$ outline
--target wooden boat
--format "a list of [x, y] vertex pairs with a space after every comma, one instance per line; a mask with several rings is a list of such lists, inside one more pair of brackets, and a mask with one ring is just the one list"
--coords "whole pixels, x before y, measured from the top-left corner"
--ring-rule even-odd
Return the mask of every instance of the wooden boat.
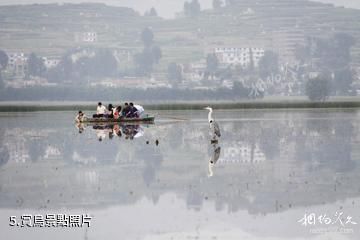
[[154, 123], [155, 117], [153, 116], [143, 116], [145, 117], [135, 118], [121, 118], [117, 119], [109, 118], [85, 118], [80, 122], [83, 123]]

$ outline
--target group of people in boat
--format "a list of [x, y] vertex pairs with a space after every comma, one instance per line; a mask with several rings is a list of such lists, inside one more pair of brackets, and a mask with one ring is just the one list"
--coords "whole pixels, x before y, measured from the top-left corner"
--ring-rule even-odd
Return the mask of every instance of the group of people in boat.
[[144, 113], [144, 109], [142, 106], [138, 105], [134, 105], [132, 102], [128, 103], [127, 102], [122, 106], [118, 106], [116, 107], [111, 104], [109, 104], [107, 109], [101, 102], [99, 102], [97, 108], [96, 114], [93, 115], [93, 118], [101, 118], [105, 117], [106, 118], [112, 118], [116, 119], [121, 118], [139, 118]]
[[[109, 104], [107, 108], [100, 101], [97, 106], [96, 113], [97, 114], [93, 114], [92, 118], [110, 118], [114, 119], [125, 118], [139, 118], [143, 115], [144, 111], [144, 108], [140, 105], [134, 105], [132, 102], [128, 103], [126, 102], [123, 107], [122, 105], [116, 107], [111, 104]], [[75, 119], [76, 122], [81, 122], [86, 118], [85, 114], [81, 111], [79, 111], [78, 114]]]

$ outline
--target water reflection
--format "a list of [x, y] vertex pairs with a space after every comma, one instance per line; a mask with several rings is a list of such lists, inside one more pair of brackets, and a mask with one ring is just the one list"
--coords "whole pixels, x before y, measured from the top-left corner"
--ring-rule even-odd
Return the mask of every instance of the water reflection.
[[218, 142], [212, 142], [211, 146], [211, 150], [209, 162], [209, 171], [208, 176], [211, 177], [215, 174], [214, 173], [213, 169], [215, 165], [219, 159], [221, 151], [221, 147], [218, 144]]
[[[73, 116], [69, 113], [48, 113], [1, 117], [0, 142], [0, 208], [37, 209], [45, 207], [49, 209], [94, 207], [103, 209], [112, 206], [136, 206], [146, 199], [156, 205], [167, 206], [165, 202], [159, 201], [163, 195], [173, 194], [185, 204], [188, 210], [195, 210], [200, 213], [206, 213], [205, 209], [212, 209], [217, 212], [239, 214], [244, 210], [252, 216], [265, 216], [271, 213], [291, 213], [291, 210], [306, 207], [315, 207], [359, 197], [360, 193], [359, 181], [360, 141], [359, 126], [360, 114], [356, 111], [322, 111], [237, 111], [217, 111], [217, 120], [221, 126], [222, 133], [221, 142], [209, 144], [208, 126], [205, 114], [194, 111], [175, 113], [187, 117], [192, 121], [172, 123], [161, 121], [154, 125], [143, 126], [133, 125], [74, 126], [70, 123]], [[346, 209], [339, 205], [344, 210], [352, 211], [351, 206]], [[358, 203], [352, 205], [355, 209]]]
[[[76, 125], [75, 125], [78, 130], [79, 134], [82, 134], [85, 130], [87, 128], [92, 128], [94, 131], [99, 142], [100, 142], [107, 138], [111, 140], [115, 137], [115, 136], [120, 138], [124, 136], [124, 139], [129, 140], [127, 139], [132, 140], [135, 138], [139, 138], [143, 136], [144, 135], [144, 131], [143, 127], [139, 124], [123, 123], [95, 123], [91, 124], [91, 123], [87, 124], [83, 123], [76, 123]], [[147, 127], [150, 125], [146, 124], [148, 125], [143, 125]]]

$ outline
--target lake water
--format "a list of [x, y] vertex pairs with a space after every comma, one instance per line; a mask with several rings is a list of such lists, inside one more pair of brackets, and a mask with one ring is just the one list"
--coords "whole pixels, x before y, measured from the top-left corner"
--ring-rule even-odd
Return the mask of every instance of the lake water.
[[[206, 111], [158, 111], [155, 125], [101, 126], [74, 126], [74, 112], [0, 113], [0, 221], [1, 239], [130, 239], [314, 239], [360, 239], [360, 112], [356, 110], [321, 110], [269, 110], [225, 111], [215, 110], [214, 116], [220, 125], [222, 135], [218, 143], [211, 144]], [[79, 216], [84, 227], [39, 227], [50, 222], [54, 215], [58, 224], [62, 217], [72, 219], [75, 226]], [[20, 226], [24, 224], [33, 225], [35, 220], [37, 227]], [[92, 223], [88, 228], [86, 222]]]

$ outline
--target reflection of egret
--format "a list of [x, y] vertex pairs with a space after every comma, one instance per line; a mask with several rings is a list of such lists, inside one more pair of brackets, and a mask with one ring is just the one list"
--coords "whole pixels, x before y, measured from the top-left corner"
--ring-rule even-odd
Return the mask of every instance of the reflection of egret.
[[213, 135], [212, 141], [216, 141], [216, 137], [221, 137], [220, 128], [218, 124], [214, 119], [212, 116], [213, 110], [211, 107], [207, 107], [203, 109], [205, 109], [209, 110], [208, 119], [209, 125], [211, 132]]
[[218, 147], [216, 143], [210, 145], [214, 146], [213, 147], [213, 151], [209, 161], [209, 171], [208, 175], [209, 177], [213, 176], [213, 168], [216, 163], [218, 160], [220, 156], [221, 151], [221, 147], [219, 145]]

